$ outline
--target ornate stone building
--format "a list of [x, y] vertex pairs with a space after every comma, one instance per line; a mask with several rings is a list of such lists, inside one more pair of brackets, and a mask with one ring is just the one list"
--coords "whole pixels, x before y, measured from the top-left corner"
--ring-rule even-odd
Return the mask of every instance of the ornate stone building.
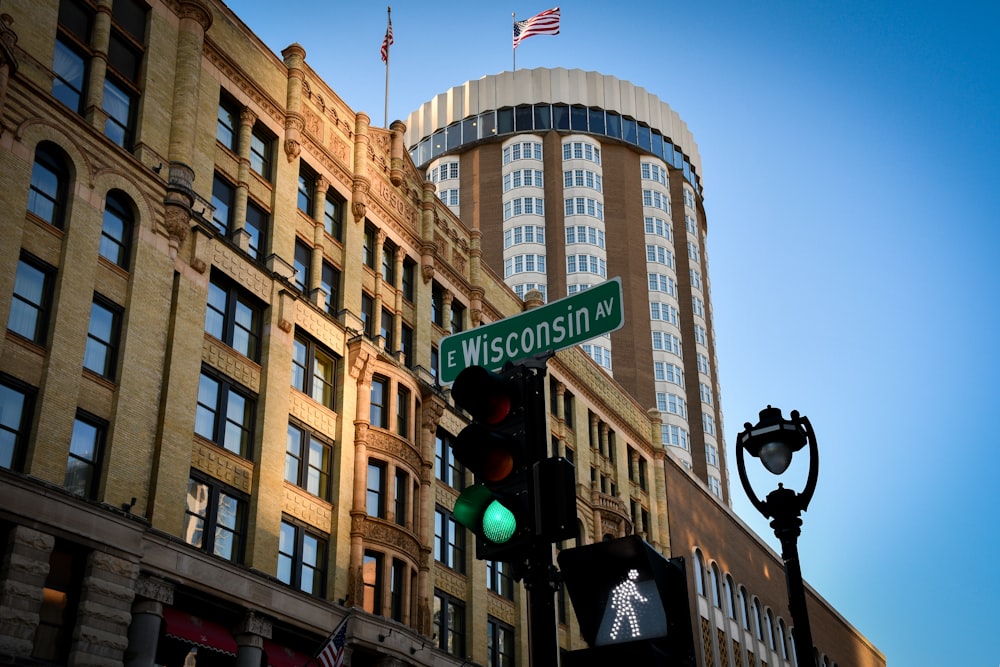
[[[527, 665], [525, 596], [504, 565], [475, 560], [474, 542], [451, 516], [455, 498], [471, 476], [452, 459], [447, 441], [466, 424], [435, 377], [437, 343], [445, 335], [517, 312], [526, 306], [481, 260], [481, 237], [446, 207], [403, 147], [404, 124], [373, 128], [366, 114], [349, 109], [312, 69], [298, 44], [274, 55], [223, 2], [198, 0], [7, 0], [0, 24], [0, 235], [7, 249], [0, 259], [0, 496], [0, 664], [302, 666], [344, 618], [348, 665]], [[687, 517], [667, 509], [672, 474], [694, 483], [662, 448], [660, 415], [637, 403], [579, 350], [567, 350], [549, 362], [552, 448], [576, 461], [581, 543], [638, 532], [662, 552], [696, 556], [697, 532], [685, 543], [671, 537]], [[885, 665], [842, 657], [839, 647], [859, 645], [858, 634], [840, 618], [820, 647], [841, 665]], [[743, 641], [737, 664], [782, 664], [782, 648]], [[567, 651], [583, 647], [571, 608], [559, 598], [559, 642]], [[786, 617], [782, 586], [763, 579], [754, 593], [775, 616]], [[740, 524], [717, 502], [706, 520]], [[765, 559], [774, 555], [751, 535], [749, 545]], [[701, 597], [692, 593], [691, 614], [700, 614]], [[718, 664], [705, 643], [706, 664]]]

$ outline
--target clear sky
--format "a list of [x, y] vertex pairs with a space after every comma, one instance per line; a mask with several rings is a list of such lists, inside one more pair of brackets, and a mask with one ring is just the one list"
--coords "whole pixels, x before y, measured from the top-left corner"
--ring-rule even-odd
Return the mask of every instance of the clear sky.
[[[564, 67], [598, 71], [644, 87], [677, 110], [695, 136], [702, 158], [713, 305], [734, 510], [776, 550], [780, 549], [768, 525], [747, 502], [735, 474], [735, 437], [768, 404], [809, 416], [820, 444], [819, 489], [806, 515], [799, 545], [804, 578], [880, 649], [893, 667], [999, 665], [1000, 452], [993, 420], [1000, 414], [997, 298], [1000, 284], [1000, 5], [993, 1], [794, 0], [677, 2], [653, 0], [621, 3], [563, 2], [561, 35], [529, 37], [517, 50], [517, 67]], [[512, 68], [511, 11], [521, 20], [553, 5], [399, 0], [392, 9], [395, 43], [391, 52], [389, 120], [404, 119], [419, 105], [453, 86]], [[230, 0], [233, 9], [276, 53], [294, 41], [305, 47], [308, 62], [354, 110], [366, 111], [379, 126], [384, 120], [385, 68], [378, 54], [386, 24], [385, 4]]]

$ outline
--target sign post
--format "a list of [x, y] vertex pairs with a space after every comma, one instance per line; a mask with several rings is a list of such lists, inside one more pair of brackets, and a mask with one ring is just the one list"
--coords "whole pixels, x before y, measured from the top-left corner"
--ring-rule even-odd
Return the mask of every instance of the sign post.
[[621, 278], [617, 277], [578, 293], [490, 324], [454, 334], [441, 339], [439, 350], [440, 357], [438, 379], [443, 384], [451, 384], [465, 367], [478, 365], [493, 371], [499, 370], [505, 363], [567, 348], [621, 328], [624, 323], [623, 296]]

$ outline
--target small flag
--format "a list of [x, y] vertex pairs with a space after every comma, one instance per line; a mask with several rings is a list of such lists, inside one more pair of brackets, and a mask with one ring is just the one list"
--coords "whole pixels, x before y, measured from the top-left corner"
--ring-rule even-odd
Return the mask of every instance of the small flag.
[[544, 11], [528, 19], [515, 22], [513, 28], [513, 48], [516, 48], [522, 40], [535, 35], [554, 35], [559, 34], [560, 20], [560, 9], [557, 7], [552, 9]]
[[391, 17], [388, 20], [388, 26], [381, 48], [381, 58], [384, 62], [388, 62], [389, 54], [389, 47], [394, 43]]
[[346, 650], [346, 630], [348, 617], [345, 617], [332, 633], [323, 647], [317, 655], [316, 660], [324, 667], [342, 667], [345, 658]]

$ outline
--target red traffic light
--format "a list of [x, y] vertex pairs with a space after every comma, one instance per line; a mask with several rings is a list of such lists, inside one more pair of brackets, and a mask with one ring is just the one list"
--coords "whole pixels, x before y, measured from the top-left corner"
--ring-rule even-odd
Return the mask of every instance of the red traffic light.
[[455, 403], [470, 414], [474, 420], [492, 425], [499, 424], [510, 415], [515, 406], [519, 402], [517, 385], [509, 378], [490, 371], [480, 366], [472, 366], [463, 370], [456, 379], [452, 391]]

